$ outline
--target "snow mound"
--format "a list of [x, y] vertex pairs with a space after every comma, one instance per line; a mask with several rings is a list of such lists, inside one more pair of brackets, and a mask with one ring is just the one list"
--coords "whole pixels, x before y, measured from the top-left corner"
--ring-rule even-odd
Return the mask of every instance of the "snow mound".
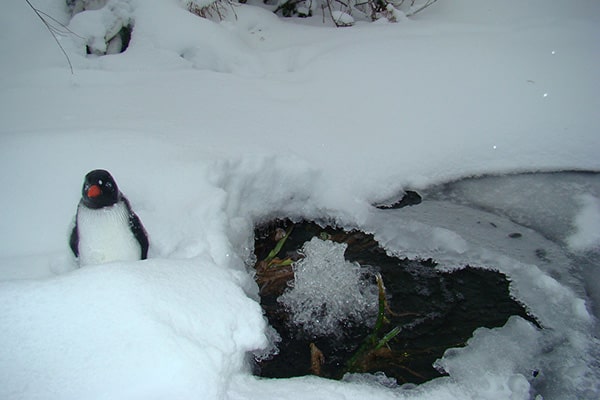
[[295, 279], [291, 288], [285, 291], [278, 299], [290, 312], [292, 324], [302, 328], [310, 336], [340, 335], [346, 324], [366, 324], [374, 322], [377, 311], [377, 302], [378, 291], [377, 286], [374, 282], [370, 281], [368, 272], [357, 263], [353, 263], [345, 260], [343, 255], [348, 245], [318, 238], [314, 238], [310, 241], [305, 243], [302, 249], [305, 258], [297, 262], [294, 266]]
[[207, 398], [222, 398], [224, 389], [230, 376], [244, 369], [244, 352], [265, 346], [264, 330], [265, 325], [259, 304], [249, 299], [239, 286], [238, 277], [205, 258], [185, 261], [152, 260], [134, 263], [119, 263], [83, 268], [68, 274], [46, 280], [6, 282], [0, 284], [0, 331], [4, 340], [0, 352], [0, 399], [67, 399], [154, 398], [168, 392], [172, 398], [193, 398], [200, 392]]

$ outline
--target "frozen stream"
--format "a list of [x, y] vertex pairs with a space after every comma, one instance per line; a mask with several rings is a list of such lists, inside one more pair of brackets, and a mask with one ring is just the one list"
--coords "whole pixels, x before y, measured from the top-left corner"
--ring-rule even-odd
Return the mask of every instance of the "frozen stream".
[[378, 210], [373, 212], [367, 224], [377, 239], [390, 253], [401, 256], [433, 258], [447, 268], [460, 267], [466, 264], [498, 269], [511, 279], [511, 294], [528, 306], [544, 327], [541, 331], [520, 331], [513, 322], [498, 330], [479, 330], [466, 348], [447, 352], [439, 365], [454, 376], [458, 370], [468, 379], [479, 380], [492, 371], [496, 374], [507, 365], [542, 372], [530, 382], [541, 394], [553, 393], [552, 398], [571, 398], [568, 394], [578, 393], [574, 398], [594, 398], [599, 380], [598, 316], [600, 263], [598, 256], [600, 221], [600, 174], [563, 172], [475, 178], [442, 185], [422, 191], [424, 201], [418, 205], [392, 210]]
[[[394, 362], [407, 365], [421, 357], [412, 342], [414, 337], [432, 336], [427, 349], [452, 347], [433, 365], [481, 395], [481, 388], [489, 388], [488, 398], [496, 398], [499, 392], [522, 394], [524, 398], [596, 398], [600, 377], [598, 366], [598, 232], [600, 213], [600, 175], [591, 173], [560, 172], [472, 178], [421, 190], [423, 200], [406, 207], [392, 198], [388, 207], [372, 208], [361, 230], [374, 233], [374, 237], [398, 263], [379, 257], [364, 233], [352, 230], [346, 234], [332, 228], [301, 223], [281, 225], [291, 234], [281, 257], [294, 257], [294, 248], [321, 243], [325, 249], [297, 250], [307, 258], [294, 265], [295, 281], [290, 270], [273, 268], [271, 275], [259, 272], [259, 284], [273, 285], [272, 279], [293, 279], [287, 285], [294, 288], [293, 303], [289, 289], [278, 299], [293, 316], [290, 331], [281, 322], [281, 314], [268, 299], [274, 289], [265, 290], [267, 314], [277, 330], [284, 333], [281, 354], [265, 375], [275, 377], [304, 375], [309, 370], [302, 363], [310, 341], [302, 340], [294, 332], [311, 324], [316, 344], [325, 346], [326, 360], [341, 356], [324, 339], [328, 332], [354, 332], [351, 326], [342, 328], [342, 322], [357, 319], [353, 307], [359, 306], [364, 287], [351, 272], [362, 268], [346, 260], [357, 260], [368, 268], [376, 268], [395, 289], [388, 293], [397, 311], [416, 310], [423, 316], [426, 308], [415, 308], [415, 301], [435, 302], [435, 282], [413, 281], [414, 277], [429, 273], [427, 263], [418, 261], [431, 258], [438, 264], [436, 268], [451, 271], [469, 266], [500, 271], [508, 277], [511, 296], [523, 304], [541, 325], [536, 327], [516, 308], [509, 311], [510, 318], [497, 325], [490, 324], [489, 317], [508, 311], [499, 296], [486, 308], [487, 297], [495, 288], [484, 275], [462, 279], [455, 290], [460, 302], [474, 313], [484, 309], [472, 325], [441, 310], [437, 318], [444, 323], [430, 326], [423, 332], [401, 337], [388, 347], [395, 361], [383, 362], [380, 368], [393, 376], [349, 374], [342, 379], [352, 382], [377, 382], [400, 391], [415, 388], [412, 384], [398, 385], [403, 381], [412, 382], [419, 375], [410, 370], [412, 375], [390, 369]], [[463, 328], [470, 339], [464, 348], [455, 337], [453, 344], [442, 345], [446, 332], [457, 332]], [[333, 261], [328, 246], [341, 246], [337, 242], [353, 244], [338, 261]], [[437, 384], [447, 378], [437, 378], [420, 387]], [[315, 239], [324, 235], [331, 237], [331, 244]], [[411, 325], [397, 320], [391, 324], [403, 328]], [[475, 296], [475, 301], [465, 301], [474, 291], [483, 290]], [[261, 254], [272, 247], [260, 241]], [[398, 275], [406, 268], [413, 271], [410, 276]], [[353, 349], [352, 340], [340, 341]], [[402, 361], [401, 348], [409, 361]], [[460, 272], [471, 273], [472, 269], [468, 268]], [[365, 317], [374, 314], [364, 310]], [[481, 326], [499, 326], [490, 329]]]
[[533, 252], [539, 260], [535, 263], [563, 283], [567, 283], [580, 294], [589, 296], [591, 302], [587, 304], [598, 318], [600, 301], [600, 259], [598, 255], [600, 248], [600, 173], [562, 172], [556, 173], [523, 174], [511, 176], [489, 177], [465, 180], [436, 187], [427, 192], [427, 196], [433, 200], [443, 200], [492, 213], [534, 231], [530, 240], [508, 240], [498, 237], [497, 244], [505, 243], [510, 254], [518, 254], [525, 259], [533, 260], [531, 252], [538, 240], [548, 239], [545, 250], [540, 241], [540, 250], [551, 252], [553, 256], [545, 255], [536, 248]]

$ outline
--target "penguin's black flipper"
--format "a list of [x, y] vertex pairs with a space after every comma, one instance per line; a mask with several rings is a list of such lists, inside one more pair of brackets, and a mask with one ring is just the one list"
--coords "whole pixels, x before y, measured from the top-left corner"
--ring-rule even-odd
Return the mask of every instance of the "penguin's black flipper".
[[146, 231], [141, 222], [138, 216], [134, 212], [130, 212], [129, 222], [132, 233], [139, 243], [141, 248], [141, 260], [147, 259], [147, 255], [149, 246], [149, 242], [148, 237]]
[[76, 257], [80, 256], [79, 255], [78, 249], [79, 241], [79, 237], [77, 227], [77, 223], [75, 220], [75, 225], [72, 230], [70, 237], [69, 244], [71, 249], [75, 256]]
[[147, 255], [149, 246], [149, 242], [148, 238], [147, 233], [141, 221], [135, 212], [133, 211], [127, 198], [121, 194], [120, 199], [126, 206], [129, 213], [129, 225], [132, 232], [134, 236], [139, 243], [141, 248], [141, 260], [147, 259]]

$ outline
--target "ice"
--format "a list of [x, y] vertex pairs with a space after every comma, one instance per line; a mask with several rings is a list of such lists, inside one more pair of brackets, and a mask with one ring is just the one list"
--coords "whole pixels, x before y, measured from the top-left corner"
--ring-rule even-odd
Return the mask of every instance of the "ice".
[[[423, 193], [427, 198], [448, 201], [491, 212], [497, 216], [509, 218], [510, 223], [497, 225], [498, 229], [491, 229], [484, 221], [493, 222], [493, 218], [481, 217], [482, 224], [477, 226], [481, 236], [491, 238], [501, 232], [504, 237], [495, 237], [494, 243], [512, 242], [511, 254], [528, 263], [535, 264], [564, 284], [568, 285], [580, 295], [589, 298], [586, 305], [598, 319], [600, 315], [600, 280], [598, 276], [600, 265], [598, 254], [598, 199], [600, 195], [600, 174], [589, 172], [554, 172], [552, 173], [522, 174], [502, 176], [490, 176], [464, 180], [430, 188]], [[508, 230], [522, 232], [524, 240], [507, 240]], [[538, 238], [534, 241], [530, 240], [534, 236]], [[595, 330], [600, 333], [600, 326]]]
[[[450, 184], [443, 189], [431, 189], [428, 195], [435, 199], [443, 198], [447, 200], [429, 200], [426, 194], [421, 204], [397, 210], [374, 210], [367, 225], [375, 232], [375, 237], [393, 254], [408, 254], [421, 257], [431, 256], [442, 264], [443, 268], [458, 268], [466, 264], [496, 269], [506, 274], [511, 281], [510, 291], [540, 322], [542, 329], [538, 330], [524, 321], [515, 318], [504, 327], [493, 330], [479, 330], [464, 350], [449, 350], [438, 366], [456, 365], [460, 370], [444, 367], [454, 379], [464, 377], [464, 387], [477, 386], [480, 398], [529, 398], [528, 393], [540, 392], [547, 398], [564, 398], [575, 392], [579, 398], [589, 398], [598, 388], [599, 376], [597, 359], [600, 347], [594, 335], [596, 321], [591, 312], [597, 292], [590, 291], [598, 286], [583, 279], [578, 264], [580, 259], [574, 258], [562, 243], [548, 239], [558, 229], [547, 219], [534, 217], [554, 211], [557, 225], [567, 220], [574, 210], [567, 206], [562, 208], [550, 205], [546, 208], [538, 201], [535, 208], [530, 202], [535, 196], [516, 196], [517, 190], [489, 191], [495, 187], [488, 181], [501, 182], [498, 186], [506, 188], [533, 188], [541, 191], [540, 196], [556, 187], [567, 187], [581, 181], [567, 174], [545, 175], [532, 175], [472, 180]], [[434, 231], [441, 228], [446, 229], [462, 239], [466, 245], [464, 252], [453, 251], [452, 247], [433, 246]], [[514, 215], [523, 207], [533, 210], [531, 215], [522, 212], [520, 220], [537, 222], [539, 226], [551, 228], [547, 235], [514, 222], [505, 215]], [[547, 201], [576, 205], [577, 192], [558, 192], [561, 196], [545, 197]], [[597, 270], [597, 259], [588, 260], [589, 274]], [[482, 210], [481, 204], [486, 204], [491, 212]], [[537, 371], [535, 380], [531, 374], [533, 370]], [[457, 354], [464, 354], [466, 359], [461, 359]], [[588, 190], [594, 185], [583, 185]]]
[[576, 199], [580, 205], [580, 209], [575, 216], [574, 221], [575, 232], [569, 236], [566, 240], [570, 248], [575, 251], [596, 250], [600, 248], [600, 199], [590, 194], [582, 194]]
[[555, 172], [553, 173], [523, 174], [500, 176], [490, 176], [463, 180], [438, 187], [429, 188], [424, 194], [432, 198], [452, 201], [471, 205], [506, 216], [518, 223], [535, 229], [554, 241], [566, 243], [569, 236], [574, 233], [574, 221], [581, 207], [591, 205], [590, 196], [600, 197], [600, 174], [587, 172]]
[[[498, 398], [513, 399], [530, 399], [530, 382], [539, 374], [540, 362], [538, 355], [541, 349], [540, 334], [531, 324], [517, 317], [512, 317], [504, 327], [493, 329], [481, 328], [476, 331], [465, 348], [448, 350], [442, 359], [436, 363], [436, 367], [450, 374], [453, 378], [463, 383], [471, 390], [478, 392], [478, 398], [493, 400]], [[518, 337], [518, 344], [514, 341]]]
[[291, 314], [291, 323], [302, 329], [309, 337], [330, 336], [343, 336], [344, 327], [374, 323], [377, 314], [378, 298], [378, 289], [372, 274], [357, 263], [346, 261], [344, 255], [347, 244], [314, 238], [304, 244], [302, 250], [304, 258], [295, 263], [293, 268], [295, 277], [292, 285], [278, 299]]

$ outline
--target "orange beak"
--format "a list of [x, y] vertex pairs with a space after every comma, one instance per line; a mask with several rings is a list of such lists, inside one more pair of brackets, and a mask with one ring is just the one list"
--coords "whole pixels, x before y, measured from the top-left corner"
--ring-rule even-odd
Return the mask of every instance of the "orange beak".
[[102, 192], [99, 186], [97, 185], [93, 185], [88, 189], [87, 194], [87, 196], [90, 198], [94, 198], [100, 195], [101, 195]]

